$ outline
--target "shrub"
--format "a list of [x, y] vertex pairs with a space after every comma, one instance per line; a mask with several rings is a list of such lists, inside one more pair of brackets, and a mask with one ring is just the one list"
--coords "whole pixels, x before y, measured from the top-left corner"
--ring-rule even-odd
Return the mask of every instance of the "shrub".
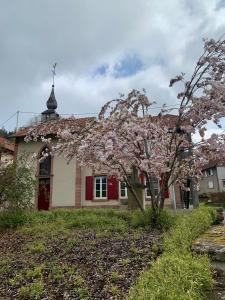
[[179, 255], [172, 253], [166, 253], [153, 264], [152, 268], [141, 276], [137, 284], [130, 294], [129, 300], [148, 300], [187, 300], [194, 299], [198, 300], [207, 298], [205, 296], [212, 286], [213, 282], [210, 271], [210, 267], [208, 259], [205, 257], [194, 257], [190, 254], [186, 255]]
[[136, 228], [139, 227], [147, 227], [156, 228], [160, 229], [167, 230], [174, 224], [175, 218], [173, 214], [168, 210], [162, 210], [159, 216], [157, 224], [153, 223], [153, 213], [152, 208], [149, 208], [145, 210], [144, 213], [139, 210], [136, 210], [132, 215], [131, 221], [131, 225]]
[[25, 154], [24, 157], [20, 157], [16, 162], [10, 164], [4, 165], [0, 165], [0, 208], [19, 209], [23, 209], [31, 206], [31, 199], [33, 195], [36, 181], [33, 179], [31, 166], [29, 166], [27, 158]]
[[17, 209], [13, 210], [9, 209], [11, 210], [5, 210], [1, 212], [0, 213], [0, 229], [12, 228], [16, 228], [25, 224], [29, 219], [27, 215], [24, 211]]
[[170, 231], [166, 233], [163, 242], [164, 253], [159, 259], [152, 264], [151, 268], [141, 275], [137, 283], [130, 291], [127, 299], [131, 300], [137, 299], [142, 300], [196, 300], [207, 299], [207, 294], [212, 287], [213, 281], [208, 258], [209, 257], [192, 255], [191, 250], [191, 243], [196, 238], [208, 228], [209, 228], [216, 218], [215, 211], [211, 208], [202, 207], [186, 215], [183, 214], [176, 218], [175, 222]]
[[189, 251], [192, 241], [198, 237], [202, 233], [206, 230], [215, 222], [216, 218], [216, 213], [214, 209], [206, 207], [201, 207], [201, 208], [194, 210], [192, 213], [184, 215], [184, 214], [180, 215], [176, 220], [175, 224], [170, 231], [166, 234], [164, 238], [164, 243], [163, 241], [165, 251], [169, 252], [176, 251], [180, 252]]

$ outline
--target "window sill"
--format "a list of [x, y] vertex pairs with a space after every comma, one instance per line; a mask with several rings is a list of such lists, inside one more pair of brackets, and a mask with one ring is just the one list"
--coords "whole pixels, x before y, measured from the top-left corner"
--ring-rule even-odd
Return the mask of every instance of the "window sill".
[[106, 198], [100, 198], [98, 199], [93, 199], [93, 202], [104, 202], [109, 200]]

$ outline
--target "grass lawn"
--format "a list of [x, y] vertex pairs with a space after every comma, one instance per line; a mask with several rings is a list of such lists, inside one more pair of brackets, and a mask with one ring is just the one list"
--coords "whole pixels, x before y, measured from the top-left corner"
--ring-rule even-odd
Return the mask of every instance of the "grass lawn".
[[16, 229], [5, 229], [0, 231], [0, 247], [1, 251], [0, 270], [0, 299], [124, 299], [130, 287], [136, 280], [141, 271], [149, 266], [150, 262], [159, 254], [156, 245], [160, 237], [160, 232], [156, 231], [134, 228], [131, 221], [132, 217], [130, 212], [111, 210], [58, 210], [44, 213], [39, 212], [29, 213], [25, 224]]

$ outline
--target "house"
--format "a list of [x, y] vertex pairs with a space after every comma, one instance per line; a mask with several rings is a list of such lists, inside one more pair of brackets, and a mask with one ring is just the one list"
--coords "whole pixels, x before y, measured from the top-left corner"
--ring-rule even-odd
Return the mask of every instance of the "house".
[[0, 164], [3, 163], [7, 162], [11, 162], [13, 161], [14, 153], [14, 144], [7, 140], [7, 139], [0, 136]]
[[216, 193], [225, 192], [225, 162], [213, 161], [206, 165], [202, 171], [202, 175], [200, 183], [199, 188], [198, 194], [200, 195]]
[[[18, 131], [15, 135], [15, 144], [16, 158], [24, 152], [31, 154], [36, 153], [37, 158], [33, 165], [34, 176], [38, 181], [38, 187], [33, 199], [36, 208], [45, 210], [62, 207], [67, 208], [96, 207], [126, 207], [127, 201], [127, 188], [123, 182], [119, 182], [114, 178], [107, 177], [107, 174], [93, 174], [92, 171], [86, 168], [81, 168], [74, 157], [69, 163], [61, 156], [53, 156], [49, 155], [46, 159], [40, 161], [44, 151], [51, 152], [50, 146], [40, 141], [25, 143], [24, 138], [29, 131], [29, 127]], [[67, 119], [60, 118], [56, 111], [57, 105], [53, 84], [50, 96], [47, 102], [47, 109], [42, 114], [42, 121], [49, 122], [48, 132], [42, 133], [54, 137], [59, 129], [68, 126], [70, 122], [73, 122], [73, 126], [79, 128], [84, 127], [93, 118]], [[171, 187], [169, 195], [164, 204], [170, 207], [181, 206], [180, 188], [176, 187]], [[149, 193], [146, 189], [145, 194], [146, 204], [150, 203], [150, 198]], [[156, 192], [159, 187], [159, 183], [155, 181], [155, 188]]]

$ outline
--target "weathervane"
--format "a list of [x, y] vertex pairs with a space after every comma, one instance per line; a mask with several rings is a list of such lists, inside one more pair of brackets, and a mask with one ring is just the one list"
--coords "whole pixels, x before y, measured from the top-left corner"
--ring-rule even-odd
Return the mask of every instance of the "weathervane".
[[56, 63], [54, 64], [53, 65], [52, 71], [53, 81], [53, 87], [54, 85], [54, 78], [56, 74], [55, 70], [56, 68], [57, 63]]

